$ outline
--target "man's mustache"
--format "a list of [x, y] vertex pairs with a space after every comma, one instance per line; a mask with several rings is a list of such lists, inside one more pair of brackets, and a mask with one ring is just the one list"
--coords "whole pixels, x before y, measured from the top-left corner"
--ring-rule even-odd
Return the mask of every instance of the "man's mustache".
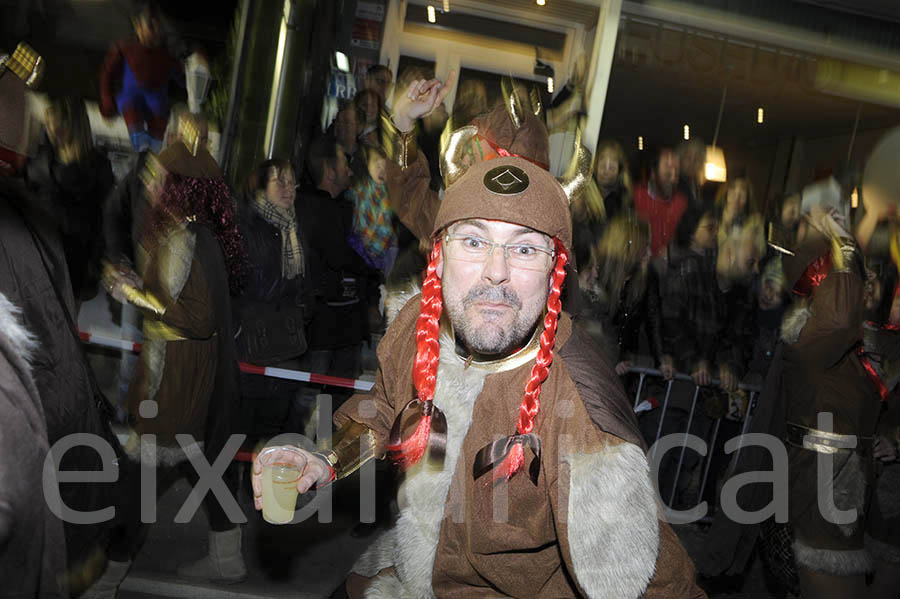
[[477, 302], [504, 303], [519, 310], [522, 306], [521, 302], [516, 292], [512, 289], [505, 286], [479, 285], [470, 290], [463, 300], [464, 305], [467, 307]]

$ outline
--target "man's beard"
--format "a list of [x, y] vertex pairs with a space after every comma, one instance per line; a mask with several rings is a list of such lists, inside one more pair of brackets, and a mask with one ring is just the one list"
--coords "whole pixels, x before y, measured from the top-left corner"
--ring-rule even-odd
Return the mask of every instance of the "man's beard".
[[[447, 301], [447, 310], [458, 341], [462, 342], [469, 351], [488, 355], [503, 354], [521, 346], [533, 329], [540, 315], [541, 306], [523, 308], [523, 304], [514, 290], [508, 287], [487, 285], [474, 286], [461, 301]], [[514, 310], [514, 318], [511, 325], [505, 326], [490, 321], [479, 324], [470, 320], [465, 312], [477, 302], [505, 303]], [[488, 318], [489, 310], [485, 310], [481, 315]]]

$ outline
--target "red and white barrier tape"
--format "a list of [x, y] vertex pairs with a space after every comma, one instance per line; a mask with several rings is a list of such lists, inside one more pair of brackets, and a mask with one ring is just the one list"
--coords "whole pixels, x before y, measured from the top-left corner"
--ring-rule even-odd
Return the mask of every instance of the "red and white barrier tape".
[[[373, 382], [331, 376], [301, 371], [270, 367], [259, 366], [239, 361], [241, 372], [288, 380], [341, 387], [362, 391], [369, 391], [374, 386]], [[95, 345], [128, 351], [141, 352], [141, 344], [127, 340], [107, 337], [86, 332], [79, 332], [79, 336], [83, 342]]]

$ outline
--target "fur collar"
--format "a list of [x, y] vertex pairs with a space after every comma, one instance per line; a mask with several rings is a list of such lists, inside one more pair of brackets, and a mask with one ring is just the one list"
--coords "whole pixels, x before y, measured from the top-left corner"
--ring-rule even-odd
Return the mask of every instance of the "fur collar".
[[25, 363], [29, 362], [38, 345], [37, 338], [29, 332], [21, 322], [22, 311], [0, 292], [0, 330], [3, 334], [0, 338], [0, 347], [8, 351], [10, 356], [15, 356]]
[[781, 336], [782, 340], [789, 344], [794, 344], [798, 340], [801, 333], [811, 315], [811, 311], [809, 307], [809, 301], [806, 299], [797, 299], [788, 309], [783, 318], [781, 328]]
[[576, 580], [587, 596], [611, 599], [634, 599], [643, 595], [653, 577], [659, 551], [659, 527], [656, 497], [650, 478], [649, 463], [640, 447], [625, 442], [609, 446], [596, 453], [568, 455], [562, 459], [569, 464], [568, 542]]
[[6, 298], [4, 294], [0, 293], [0, 348], [10, 362], [17, 370], [25, 375], [30, 379], [31, 375], [30, 361], [38, 346], [37, 338], [25, 328], [21, 320], [21, 310]]
[[394, 288], [389, 289], [383, 286], [381, 290], [382, 294], [383, 313], [385, 317], [387, 325], [391, 324], [402, 309], [410, 300], [421, 292], [421, 287], [415, 280], [411, 280], [404, 285]]
[[408, 471], [398, 491], [399, 517], [393, 529], [379, 538], [363, 555], [352, 570], [369, 578], [390, 565], [397, 569], [397, 576], [382, 577], [366, 591], [366, 598], [421, 599], [435, 597], [431, 585], [434, 562], [446, 506], [451, 510], [449, 517], [464, 517], [462, 498], [447, 497], [463, 443], [471, 424], [474, 404], [482, 390], [485, 378], [491, 371], [478, 368], [467, 368], [456, 355], [451, 338], [445, 335], [441, 339], [441, 351], [435, 395], [435, 404], [447, 417], [448, 431], [446, 454], [443, 469], [437, 470], [424, 459]]

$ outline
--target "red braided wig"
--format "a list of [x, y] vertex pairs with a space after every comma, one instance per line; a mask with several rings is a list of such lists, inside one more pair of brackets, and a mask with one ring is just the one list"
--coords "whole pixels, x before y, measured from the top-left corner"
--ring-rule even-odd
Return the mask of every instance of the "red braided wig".
[[[524, 397], [520, 407], [516, 433], [527, 434], [533, 431], [536, 418], [540, 410], [540, 396], [542, 383], [547, 378], [552, 360], [559, 314], [562, 309], [560, 297], [566, 274], [565, 267], [568, 261], [568, 254], [560, 241], [554, 238], [557, 257], [555, 262], [544, 322], [544, 329], [540, 338], [540, 347], [533, 365], [530, 378], [526, 384]], [[493, 477], [495, 481], [504, 479], [508, 480], [524, 466], [524, 449], [522, 443], [515, 443], [511, 448], [503, 462], [495, 468]]]
[[416, 327], [416, 344], [417, 350], [413, 368], [413, 381], [419, 401], [425, 404], [423, 415], [413, 434], [399, 445], [388, 445], [387, 449], [391, 454], [391, 459], [404, 470], [418, 462], [424, 455], [428, 445], [431, 423], [431, 408], [433, 404], [440, 353], [440, 318], [442, 310], [442, 291], [441, 280], [437, 274], [437, 267], [441, 254], [441, 241], [437, 240], [432, 250], [429, 262], [426, 268], [422, 291], [421, 308]]

